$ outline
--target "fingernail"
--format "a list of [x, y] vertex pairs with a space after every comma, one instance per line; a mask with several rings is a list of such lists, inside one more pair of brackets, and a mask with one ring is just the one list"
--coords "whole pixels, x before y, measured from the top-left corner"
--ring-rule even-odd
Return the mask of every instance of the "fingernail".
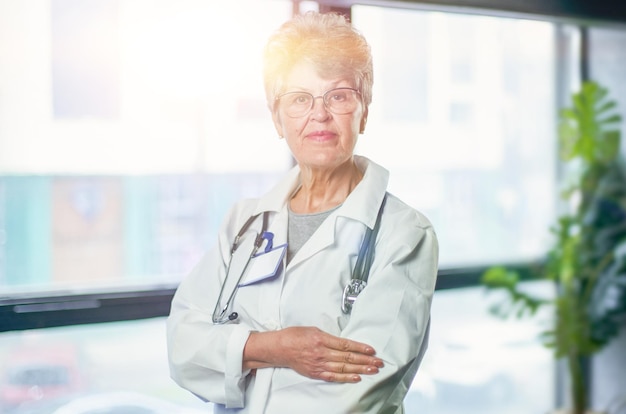
[[362, 378], [358, 375], [355, 375], [352, 377], [354, 382], [359, 382], [361, 379]]
[[376, 367], [367, 367], [366, 369], [367, 373], [371, 373], [370, 374], [374, 373], [378, 373], [378, 368]]

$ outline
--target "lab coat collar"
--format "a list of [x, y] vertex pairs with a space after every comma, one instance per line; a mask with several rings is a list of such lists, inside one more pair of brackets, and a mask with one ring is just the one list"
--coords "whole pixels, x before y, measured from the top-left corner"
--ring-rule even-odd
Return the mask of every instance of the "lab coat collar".
[[386, 169], [363, 156], [355, 156], [356, 165], [365, 173], [360, 183], [356, 186], [338, 211], [338, 215], [360, 221], [370, 228], [374, 227], [380, 206], [384, 198], [388, 183], [389, 177], [389, 173]]
[[[385, 195], [389, 178], [389, 173], [385, 168], [362, 156], [355, 155], [354, 158], [358, 168], [365, 174], [360, 183], [356, 186], [340, 208], [336, 211], [336, 215], [360, 221], [368, 227], [373, 228], [375, 224], [379, 208]], [[292, 195], [300, 185], [300, 168], [296, 166], [288, 172], [286, 176], [272, 189], [259, 200], [254, 214], [270, 211], [278, 212], [282, 210]]]

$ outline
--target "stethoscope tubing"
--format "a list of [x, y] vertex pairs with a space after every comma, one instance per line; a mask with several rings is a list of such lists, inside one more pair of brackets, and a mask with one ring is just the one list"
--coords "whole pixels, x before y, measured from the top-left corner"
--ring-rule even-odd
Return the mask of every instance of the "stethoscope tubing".
[[224, 281], [221, 287], [212, 316], [212, 320], [214, 324], [224, 324], [237, 319], [238, 315], [236, 312], [226, 315], [241, 282], [252, 259], [256, 254], [263, 242], [267, 230], [268, 222], [268, 216], [269, 212], [264, 212], [262, 230], [256, 237], [253, 248], [226, 302], [220, 311], [220, 305], [228, 279], [230, 275], [231, 266], [234, 255], [238, 248], [240, 239], [249, 228], [258, 215], [252, 216], [245, 223], [235, 238], [231, 249], [230, 256]]
[[212, 320], [214, 324], [224, 324], [237, 318], [238, 314], [234, 312], [225, 317], [225, 316], [237, 291], [237, 287], [240, 283], [247, 269], [252, 258], [258, 250], [257, 244], [255, 241], [255, 245], [250, 255], [247, 260], [243, 269], [234, 287], [223, 308], [219, 311], [220, 304], [228, 278], [229, 278], [231, 265], [234, 254], [234, 251], [230, 258], [225, 278], [220, 291], [213, 314]]

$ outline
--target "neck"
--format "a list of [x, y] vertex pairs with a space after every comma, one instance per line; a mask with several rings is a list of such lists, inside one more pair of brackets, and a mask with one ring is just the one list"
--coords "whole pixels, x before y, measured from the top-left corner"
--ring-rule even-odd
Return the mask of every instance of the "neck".
[[292, 211], [302, 214], [312, 213], [324, 211], [331, 209], [343, 203], [348, 196], [360, 181], [363, 175], [356, 165], [352, 158], [350, 161], [332, 170], [324, 170], [301, 167], [300, 178], [301, 176], [301, 186], [291, 200], [290, 205]]

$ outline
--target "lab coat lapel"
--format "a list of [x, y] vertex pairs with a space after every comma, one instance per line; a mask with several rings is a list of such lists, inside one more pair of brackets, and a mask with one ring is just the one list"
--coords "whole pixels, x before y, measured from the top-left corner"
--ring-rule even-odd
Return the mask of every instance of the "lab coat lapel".
[[286, 204], [276, 215], [273, 220], [270, 224], [270, 229], [273, 234], [274, 232], [274, 244], [275, 246], [283, 244], [287, 242], [288, 230], [288, 212]]

